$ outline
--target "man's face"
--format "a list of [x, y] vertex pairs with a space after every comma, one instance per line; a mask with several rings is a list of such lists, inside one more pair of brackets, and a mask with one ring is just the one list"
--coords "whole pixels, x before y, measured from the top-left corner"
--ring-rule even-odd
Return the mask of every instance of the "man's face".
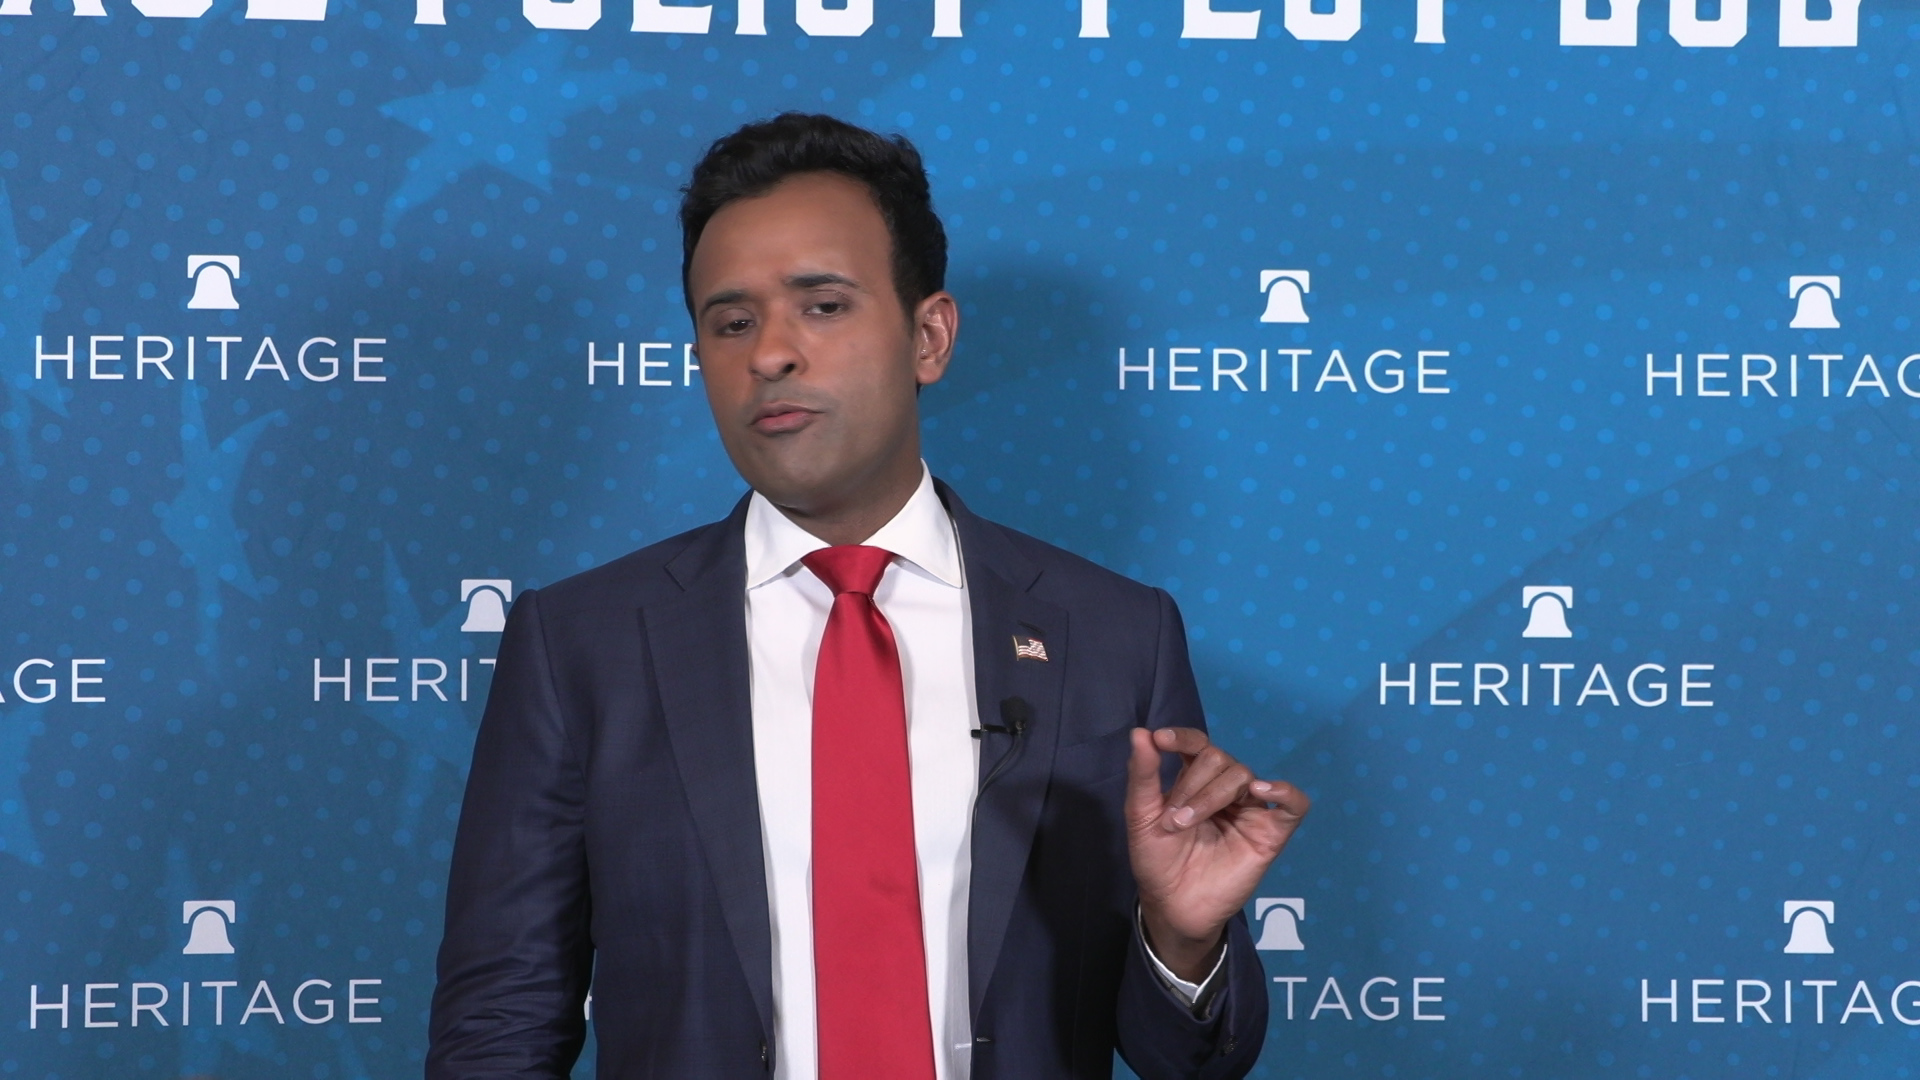
[[744, 479], [777, 505], [806, 514], [828, 514], [919, 464], [916, 387], [937, 381], [944, 372], [957, 322], [952, 298], [944, 292], [926, 299], [910, 314], [903, 310], [893, 285], [890, 234], [865, 185], [836, 173], [803, 173], [786, 179], [762, 196], [730, 202], [710, 219], [695, 248], [688, 279], [705, 388], [723, 444]]

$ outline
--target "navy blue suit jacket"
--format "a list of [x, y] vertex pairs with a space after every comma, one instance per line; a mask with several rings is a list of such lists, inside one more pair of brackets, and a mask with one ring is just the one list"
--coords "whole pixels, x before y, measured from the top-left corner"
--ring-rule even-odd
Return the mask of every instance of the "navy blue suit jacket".
[[[518, 598], [507, 622], [454, 845], [426, 1071], [430, 1080], [566, 1077], [583, 1045], [588, 989], [603, 1078], [767, 1077], [774, 1061], [770, 929], [754, 768], [744, 596], [744, 499], [729, 517]], [[1222, 988], [1198, 1020], [1154, 978], [1132, 925], [1136, 901], [1122, 814], [1132, 727], [1204, 726], [1181, 623], [1171, 597], [972, 514], [943, 483], [938, 490], [957, 523], [972, 608], [977, 694], [984, 723], [1003, 727], [1000, 702], [1018, 696], [1031, 706], [1025, 732], [986, 735], [973, 827], [968, 953], [976, 1080], [1109, 1077], [1115, 1047], [1143, 1078], [1233, 1078], [1246, 1074], [1260, 1051], [1267, 1019], [1265, 978], [1242, 915], [1231, 922]], [[1041, 638], [1048, 660], [1016, 660], [1013, 636]]]

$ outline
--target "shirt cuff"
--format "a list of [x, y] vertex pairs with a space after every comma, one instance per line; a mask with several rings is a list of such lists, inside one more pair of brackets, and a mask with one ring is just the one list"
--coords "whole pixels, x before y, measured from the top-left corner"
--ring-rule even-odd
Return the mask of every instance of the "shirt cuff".
[[1196, 984], [1182, 979], [1171, 971], [1156, 954], [1146, 935], [1141, 913], [1137, 905], [1136, 910], [1136, 933], [1156, 975], [1164, 987], [1183, 1003], [1198, 1018], [1203, 1018], [1217, 986], [1227, 953], [1224, 937], [1213, 967], [1202, 981]]

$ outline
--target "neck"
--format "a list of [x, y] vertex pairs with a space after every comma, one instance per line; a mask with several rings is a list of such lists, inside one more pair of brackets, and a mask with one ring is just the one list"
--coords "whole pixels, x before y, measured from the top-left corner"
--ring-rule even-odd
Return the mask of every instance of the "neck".
[[917, 450], [862, 485], [854, 496], [819, 508], [804, 508], [774, 504], [790, 521], [830, 545], [851, 545], [865, 542], [896, 516], [917, 490], [922, 477], [922, 466]]

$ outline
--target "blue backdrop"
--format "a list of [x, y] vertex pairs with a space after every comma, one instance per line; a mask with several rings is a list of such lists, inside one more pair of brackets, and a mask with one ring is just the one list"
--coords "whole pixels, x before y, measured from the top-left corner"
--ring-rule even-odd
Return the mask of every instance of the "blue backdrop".
[[1175, 593], [1217, 734], [1235, 754], [1308, 788], [1318, 805], [1251, 909], [1274, 983], [1265, 1077], [1911, 1077], [1920, 1058], [1912, 730], [1920, 381], [1912, 103], [1920, 11], [1886, 2], [1283, 0], [934, 0], [716, 4], [257, 0], [0, 0], [0, 472], [6, 524], [0, 539], [0, 1076], [397, 1077], [418, 1071], [451, 836], [504, 607], [517, 594], [722, 514], [742, 492], [709, 422], [678, 287], [677, 189], [706, 143], [747, 119], [800, 107], [911, 135], [928, 155], [965, 319], [953, 375], [923, 398], [929, 461], [982, 512]]

